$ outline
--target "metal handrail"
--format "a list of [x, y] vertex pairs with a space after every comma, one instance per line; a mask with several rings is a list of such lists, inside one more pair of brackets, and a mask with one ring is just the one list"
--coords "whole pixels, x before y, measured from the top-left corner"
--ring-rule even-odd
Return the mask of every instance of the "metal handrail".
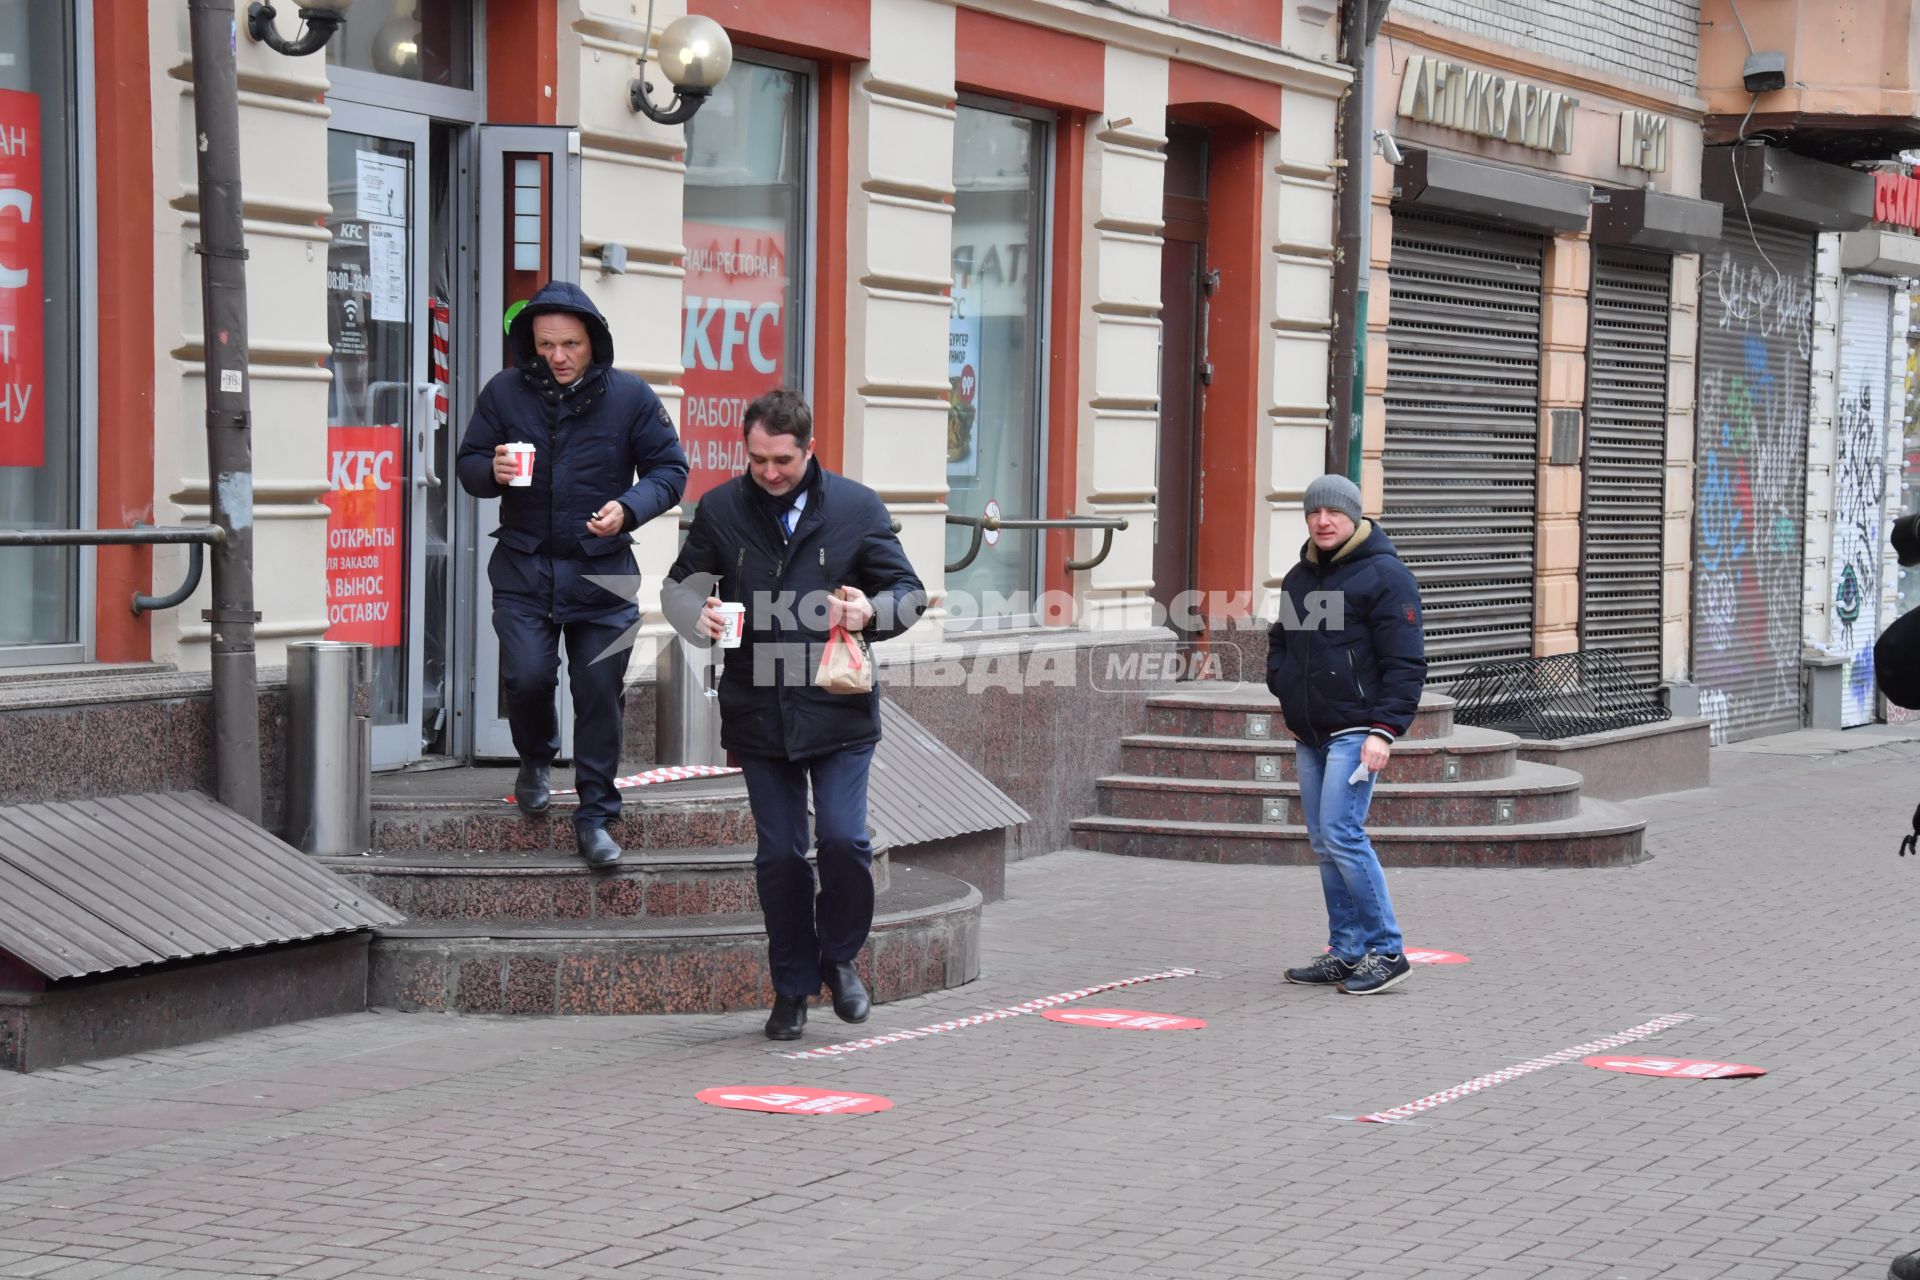
[[205, 546], [221, 543], [226, 535], [224, 528], [216, 525], [159, 527], [137, 524], [134, 528], [119, 530], [26, 529], [0, 529], [0, 547], [188, 545], [189, 563], [185, 582], [174, 591], [160, 597], [134, 592], [131, 601], [132, 612], [137, 616], [150, 611], [176, 607], [189, 598], [198, 587], [203, 571]]
[[944, 566], [947, 573], [959, 572], [971, 564], [981, 550], [984, 532], [1004, 529], [1019, 530], [1030, 529], [1101, 530], [1105, 534], [1099, 551], [1085, 561], [1067, 560], [1063, 566], [1069, 572], [1086, 571], [1098, 566], [1110, 552], [1114, 532], [1128, 529], [1128, 520], [1123, 517], [1089, 517], [1073, 516], [1051, 519], [1012, 519], [987, 515], [973, 516], [948, 513], [945, 523], [973, 528], [972, 541], [966, 554], [958, 561]]

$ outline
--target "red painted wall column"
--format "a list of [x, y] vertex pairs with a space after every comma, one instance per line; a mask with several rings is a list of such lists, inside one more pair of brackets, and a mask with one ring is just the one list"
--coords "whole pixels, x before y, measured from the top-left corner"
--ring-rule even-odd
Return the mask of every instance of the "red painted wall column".
[[[122, 528], [153, 518], [155, 356], [154, 281], [154, 198], [147, 6], [120, 3], [94, 24], [98, 281], [98, 448], [97, 527]], [[150, 548], [102, 548], [96, 550], [96, 657], [103, 662], [140, 662], [151, 658], [151, 630], [148, 621], [131, 613], [131, 594], [154, 591]]]

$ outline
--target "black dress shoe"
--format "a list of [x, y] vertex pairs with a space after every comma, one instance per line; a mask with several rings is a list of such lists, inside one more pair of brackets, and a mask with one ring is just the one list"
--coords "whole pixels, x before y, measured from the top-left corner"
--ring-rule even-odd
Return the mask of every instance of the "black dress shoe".
[[549, 765], [521, 762], [514, 790], [517, 805], [522, 812], [529, 815], [538, 815], [546, 812], [550, 805]]
[[807, 1001], [805, 997], [776, 996], [772, 1010], [765, 1026], [765, 1037], [774, 1040], [794, 1040], [800, 1038], [807, 1018]]
[[822, 965], [822, 978], [831, 992], [834, 1011], [841, 1020], [850, 1023], [861, 1023], [868, 1019], [870, 1011], [870, 998], [852, 962], [836, 962], [824, 961]]
[[580, 854], [590, 866], [597, 868], [613, 866], [621, 860], [622, 852], [618, 844], [603, 827], [581, 828], [577, 833], [578, 848]]

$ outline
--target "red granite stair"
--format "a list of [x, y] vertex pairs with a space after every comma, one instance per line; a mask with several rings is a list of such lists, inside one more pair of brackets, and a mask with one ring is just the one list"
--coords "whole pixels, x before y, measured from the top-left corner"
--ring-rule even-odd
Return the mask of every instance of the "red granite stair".
[[[560, 796], [547, 816], [529, 818], [507, 802], [513, 770], [472, 769], [384, 777], [376, 781], [375, 849], [366, 856], [321, 859], [333, 871], [409, 916], [407, 923], [377, 931], [370, 960], [370, 1003], [405, 1009], [524, 1014], [713, 1012], [769, 1006], [764, 935], [754, 877], [751, 814], [738, 776], [627, 790], [615, 834], [626, 852], [620, 864], [602, 871], [590, 868], [574, 853], [571, 800]], [[928, 871], [894, 866], [884, 846], [875, 848], [876, 922], [870, 943], [857, 962], [877, 1003], [970, 982], [977, 974], [981, 895], [963, 881]]]
[[[1098, 813], [1073, 823], [1077, 846], [1128, 855], [1215, 862], [1310, 865], [1318, 861], [1303, 827], [1292, 747], [1273, 699], [1263, 687], [1200, 684], [1150, 698], [1146, 732], [1122, 740], [1123, 773], [1098, 781]], [[1509, 734], [1452, 724], [1452, 699], [1428, 693], [1408, 735], [1396, 744], [1387, 772], [1375, 788], [1367, 827], [1384, 864], [1404, 866], [1593, 866], [1630, 864], [1642, 860], [1644, 823], [1616, 805], [1582, 796], [1580, 775], [1570, 770], [1518, 760], [1519, 739]]]

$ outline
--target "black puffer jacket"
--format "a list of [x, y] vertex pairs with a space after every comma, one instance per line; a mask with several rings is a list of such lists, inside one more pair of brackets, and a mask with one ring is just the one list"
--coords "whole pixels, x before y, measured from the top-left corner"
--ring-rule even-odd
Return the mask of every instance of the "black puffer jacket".
[[1327, 556], [1307, 541], [1300, 561], [1283, 579], [1280, 618], [1269, 631], [1267, 687], [1279, 699], [1286, 726], [1299, 739], [1318, 745], [1343, 730], [1372, 729], [1395, 739], [1411, 726], [1424, 684], [1426, 667], [1419, 587], [1385, 532], [1363, 520], [1350, 541]]
[[[457, 456], [460, 484], [475, 497], [501, 499], [497, 545], [488, 565], [495, 603], [564, 622], [631, 613], [637, 605], [589, 581], [594, 576], [636, 577], [631, 532], [678, 503], [689, 469], [672, 423], [655, 392], [641, 378], [613, 369], [613, 344], [605, 319], [578, 285], [553, 281], [540, 289], [512, 322], [507, 341], [517, 367], [495, 375], [482, 390]], [[576, 315], [585, 323], [592, 345], [592, 366], [573, 383], [562, 388], [533, 348], [533, 317], [557, 312]], [[494, 448], [510, 441], [536, 445], [533, 485], [521, 488], [500, 486], [492, 476]], [[618, 500], [626, 510], [626, 526], [613, 536], [595, 537], [586, 523], [608, 500]]]
[[877, 616], [864, 633], [869, 642], [897, 636], [915, 623], [926, 608], [926, 593], [892, 529], [890, 516], [878, 495], [868, 487], [820, 468], [816, 459], [808, 468], [806, 503], [790, 541], [784, 540], [770, 506], [749, 490], [754, 479], [744, 474], [708, 492], [700, 501], [688, 537], [662, 588], [662, 610], [681, 635], [694, 640], [696, 621], [708, 594], [748, 606], [742, 647], [726, 652], [719, 692], [723, 747], [729, 751], [799, 760], [879, 741], [879, 689], [868, 695], [834, 694], [812, 686], [827, 634], [822, 600], [840, 585], [853, 585], [873, 600]]

